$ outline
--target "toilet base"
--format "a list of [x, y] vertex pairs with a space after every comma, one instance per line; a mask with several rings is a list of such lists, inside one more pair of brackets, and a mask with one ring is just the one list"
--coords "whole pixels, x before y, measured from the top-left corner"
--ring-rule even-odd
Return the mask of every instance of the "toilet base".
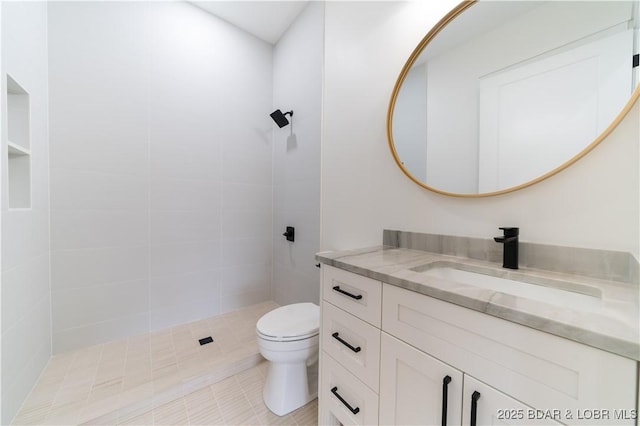
[[317, 397], [317, 375], [318, 364], [317, 357], [315, 362], [308, 367], [305, 361], [294, 363], [270, 363], [267, 377], [265, 385], [263, 389], [263, 399], [268, 409], [278, 416], [283, 416], [303, 406]]

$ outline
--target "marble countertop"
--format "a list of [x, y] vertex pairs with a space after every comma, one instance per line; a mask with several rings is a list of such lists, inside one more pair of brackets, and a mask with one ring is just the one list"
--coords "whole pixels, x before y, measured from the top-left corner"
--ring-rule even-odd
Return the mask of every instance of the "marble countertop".
[[[354, 250], [317, 253], [316, 259], [323, 263], [390, 284], [562, 337], [608, 351], [635, 360], [640, 360], [640, 335], [639, 290], [638, 283], [623, 283], [529, 268], [522, 268], [516, 271], [506, 270], [500, 264], [410, 249], [380, 246]], [[531, 282], [550, 287], [560, 284], [566, 290], [596, 295], [594, 307], [572, 307], [561, 301], [543, 302], [474, 286], [461, 284], [450, 280], [427, 275], [423, 271], [433, 266], [453, 264], [470, 271], [479, 270], [489, 271], [497, 277], [516, 279], [524, 277]]]

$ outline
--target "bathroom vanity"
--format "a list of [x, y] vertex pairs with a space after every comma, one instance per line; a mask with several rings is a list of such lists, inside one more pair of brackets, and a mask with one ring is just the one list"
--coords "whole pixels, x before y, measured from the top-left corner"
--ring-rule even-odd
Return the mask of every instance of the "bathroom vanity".
[[[620, 282], [524, 267], [517, 271], [506, 271], [499, 263], [405, 248], [381, 246], [367, 249], [317, 254], [317, 258], [322, 264], [319, 414], [319, 424], [420, 424], [424, 425], [545, 424], [637, 424], [639, 372], [638, 282]], [[637, 272], [631, 272], [631, 281], [636, 280]]]
[[[351, 251], [319, 253], [316, 257], [322, 265], [320, 351], [319, 424], [481, 425], [492, 424], [638, 425], [640, 350], [638, 260], [628, 253], [524, 243], [518, 264], [518, 228], [503, 228], [505, 236], [483, 239], [384, 231], [383, 246]], [[638, 26], [638, 2], [487, 2], [462, 1], [429, 30], [402, 67], [388, 105], [387, 134], [390, 151], [400, 170], [413, 182], [430, 191], [449, 196], [473, 198], [504, 194], [531, 186], [567, 169], [604, 140], [630, 110], [640, 95], [630, 62]], [[569, 148], [562, 155], [554, 156], [557, 147]], [[549, 18], [562, 16], [576, 19], [558, 19], [556, 27]], [[585, 100], [594, 100], [592, 111]]]

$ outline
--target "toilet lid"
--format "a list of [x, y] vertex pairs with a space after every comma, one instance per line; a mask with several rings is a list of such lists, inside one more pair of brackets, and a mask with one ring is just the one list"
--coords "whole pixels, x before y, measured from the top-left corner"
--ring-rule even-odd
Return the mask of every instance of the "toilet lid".
[[256, 326], [257, 332], [267, 338], [278, 339], [287, 339], [304, 337], [318, 333], [319, 325], [319, 307], [312, 303], [300, 303], [283, 306], [275, 309], [262, 316], [258, 321]]

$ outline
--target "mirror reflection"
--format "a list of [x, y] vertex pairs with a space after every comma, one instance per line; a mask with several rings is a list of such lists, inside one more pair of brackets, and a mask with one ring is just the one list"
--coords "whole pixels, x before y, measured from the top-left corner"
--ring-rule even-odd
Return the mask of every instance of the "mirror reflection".
[[406, 72], [402, 74], [392, 101], [389, 118], [390, 138], [397, 160], [411, 177], [430, 189], [454, 195], [492, 194], [519, 187], [537, 179], [578, 156], [615, 121], [636, 87], [638, 68], [633, 66], [634, 42], [638, 44], [638, 0], [628, 1], [479, 1], [466, 8], [433, 37], [427, 36], [423, 42], [426, 46], [410, 58]]

